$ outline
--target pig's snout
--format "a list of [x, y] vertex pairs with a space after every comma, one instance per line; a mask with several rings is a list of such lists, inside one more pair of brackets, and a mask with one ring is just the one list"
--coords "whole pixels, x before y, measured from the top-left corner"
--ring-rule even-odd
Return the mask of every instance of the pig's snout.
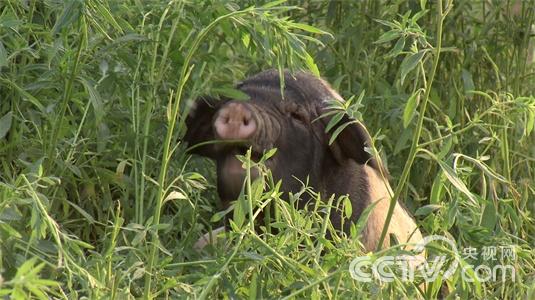
[[246, 104], [232, 102], [223, 106], [218, 112], [214, 122], [214, 126], [217, 137], [224, 140], [245, 139], [251, 137], [257, 128], [257, 124], [253, 116], [253, 112], [248, 108]]

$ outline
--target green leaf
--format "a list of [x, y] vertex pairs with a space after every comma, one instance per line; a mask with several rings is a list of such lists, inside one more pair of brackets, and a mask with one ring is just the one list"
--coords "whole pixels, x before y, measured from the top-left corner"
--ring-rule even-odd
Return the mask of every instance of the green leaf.
[[345, 215], [348, 220], [351, 220], [352, 212], [352, 204], [350, 199], [348, 198], [350, 197], [344, 197], [343, 203], [344, 209], [344, 211]]
[[120, 46], [118, 44], [130, 42], [140, 42], [151, 41], [146, 36], [134, 33], [129, 33], [114, 40], [110, 45], [112, 47], [106, 47], [105, 49], [111, 48]]
[[333, 145], [332, 144], [340, 133], [348, 126], [352, 124], [359, 122], [355, 120], [353, 121], [352, 121], [345, 123], [340, 126], [333, 132], [331, 137], [329, 141], [329, 145]]
[[388, 21], [379, 19], [374, 19], [374, 21], [375, 21], [390, 28], [393, 28], [401, 30], [402, 29], [398, 22], [395, 21], [393, 22]]
[[277, 148], [272, 148], [263, 154], [262, 158], [260, 159], [260, 163], [262, 163], [266, 161], [273, 156], [277, 152]]
[[[264, 186], [263, 176], [262, 178], [261, 176], [258, 178], [253, 180], [252, 184], [251, 185], [251, 194], [247, 196], [253, 201], [249, 202], [248, 203], [248, 207], [251, 203], [253, 204], [253, 208], [257, 205], [256, 203], [261, 199]], [[248, 217], [253, 218], [253, 215]]]
[[123, 34], [123, 30], [121, 27], [117, 22], [107, 7], [97, 1], [92, 2], [92, 3], [95, 7], [101, 17], [102, 17], [118, 31]]
[[81, 240], [79, 240], [73, 239], [71, 242], [77, 245], [87, 249], [95, 249], [95, 245], [94, 247], [93, 245], [88, 243]]
[[427, 0], [420, 0], [420, 6], [421, 10], [424, 10], [426, 6]]
[[417, 216], [426, 216], [433, 212], [434, 212], [444, 207], [442, 205], [434, 204], [428, 204], [430, 205], [426, 205], [417, 209], [414, 215]]
[[405, 106], [403, 114], [403, 127], [406, 128], [410, 123], [416, 111], [420, 98], [420, 92], [419, 90], [410, 96]]
[[243, 33], [241, 39], [243, 44], [245, 48], [248, 48], [250, 44], [251, 39], [251, 35], [247, 33]]
[[52, 30], [54, 35], [58, 33], [62, 28], [66, 27], [78, 19], [82, 5], [82, 3], [78, 0], [74, 0], [70, 1], [65, 1], [65, 6], [60, 16], [57, 20]]
[[507, 183], [508, 181], [505, 177], [497, 173], [489, 167], [482, 161], [480, 159], [476, 159], [460, 153], [455, 153], [452, 155], [456, 158], [454, 159], [462, 158], [470, 162], [471, 162], [487, 175], [503, 183]]
[[496, 224], [497, 220], [497, 213], [496, 208], [493, 201], [488, 201], [487, 205], [485, 205], [485, 207], [481, 216], [480, 225], [480, 226], [485, 227], [492, 231], [494, 228]]
[[142, 231], [137, 232], [133, 239], [132, 239], [131, 244], [134, 248], [135, 247], [141, 243], [141, 242], [145, 240], [147, 232], [146, 230], [142, 230]]
[[477, 202], [474, 196], [468, 189], [464, 183], [457, 175], [455, 171], [448, 165], [444, 162], [440, 160], [436, 159], [436, 156], [435, 158], [436, 160], [440, 166], [449, 182], [461, 192], [467, 196], [468, 198], [472, 203], [472, 204], [477, 205]]
[[467, 98], [471, 99], [473, 98], [473, 94], [471, 92], [475, 90], [475, 86], [473, 80], [472, 75], [468, 70], [464, 69], [462, 69], [462, 73], [461, 77], [462, 77], [463, 84], [465, 95]]
[[28, 100], [29, 101], [37, 107], [41, 112], [45, 112], [45, 108], [44, 108], [43, 104], [41, 104], [39, 100], [24, 90], [14, 82], [0, 77], [0, 82], [3, 82], [10, 85], [15, 89], [21, 94], [22, 94], [24, 100]]
[[223, 217], [229, 212], [227, 211], [222, 211], [218, 212], [211, 216], [210, 222], [215, 223], [213, 222], [218, 222], [223, 219]]
[[6, 136], [10, 129], [12, 124], [12, 111], [10, 111], [0, 119], [0, 139], [4, 138]]
[[521, 227], [523, 222], [520, 218], [518, 214], [519, 212], [517, 208], [516, 207], [514, 208], [511, 206], [507, 204], [502, 206], [507, 210], [508, 214], [508, 216], [512, 219], [516, 227], [519, 228]]
[[35, 286], [32, 281], [32, 283], [26, 283], [25, 286], [37, 299], [43, 300], [47, 300], [49, 299], [38, 286]]
[[452, 201], [452, 203], [449, 203], [448, 206], [448, 210], [446, 216], [447, 217], [446, 220], [445, 229], [448, 229], [452, 227], [456, 222], [457, 215], [459, 214], [459, 210], [456, 201]]
[[248, 205], [243, 194], [241, 194], [239, 198], [235, 203], [234, 209], [233, 212], [233, 221], [234, 221], [237, 228], [241, 228], [245, 222], [245, 218], [247, 209], [247, 205]]
[[406, 56], [401, 64], [400, 68], [401, 70], [401, 83], [402, 85], [404, 81], [406, 76], [414, 69], [423, 58], [425, 53], [425, 50], [421, 50], [416, 53], [409, 55]]
[[1, 40], [0, 43], [0, 67], [3, 67], [8, 65], [7, 62], [8, 58], [7, 53], [7, 51], [4, 46]]
[[310, 72], [316, 76], [320, 77], [320, 73], [318, 68], [312, 57], [309, 53], [305, 52], [304, 52], [303, 56], [304, 54], [305, 63], [307, 66]]
[[103, 102], [100, 95], [96, 89], [94, 88], [95, 84], [91, 81], [85, 78], [81, 77], [78, 78], [83, 85], [86, 89], [89, 95], [89, 99], [93, 107], [95, 117], [96, 121], [97, 124], [101, 122], [104, 117], [105, 113], [104, 111]]
[[[12, 293], [12, 289], [0, 289], [0, 296], [6, 296], [11, 294]], [[10, 296], [14, 298], [12, 299], [16, 299], [13, 297], [13, 295]]]
[[79, 212], [90, 224], [94, 224], [96, 222], [92, 215], [86, 212], [84, 209], [72, 202], [67, 200], [67, 202]]
[[529, 136], [533, 130], [535, 126], [535, 111], [532, 110], [528, 110], [527, 113], [525, 131], [525, 136]]
[[[359, 217], [357, 222], [355, 226], [357, 230], [357, 236], [361, 234], [365, 227], [367, 223], [369, 217], [371, 213], [375, 207], [380, 201], [376, 201], [366, 207], [363, 211]], [[388, 199], [384, 199], [385, 202]]]
[[333, 36], [331, 34], [325, 31], [321, 30], [317, 28], [306, 24], [300, 23], [291, 23], [291, 25], [289, 26], [296, 28], [312, 33], [321, 34], [325, 34]]
[[260, 7], [265, 8], [270, 8], [278, 5], [287, 1], [288, 0], [278, 0], [274, 1], [267, 3]]
[[21, 220], [23, 217], [22, 213], [18, 210], [17, 206], [4, 206], [0, 211], [0, 224], [4, 221], [10, 222], [15, 221]]
[[17, 270], [15, 277], [18, 278], [19, 278], [26, 275], [34, 268], [35, 264], [37, 261], [37, 257], [32, 257], [24, 262]]
[[249, 95], [248, 95], [240, 90], [236, 89], [232, 87], [220, 87], [222, 88], [217, 88], [213, 89], [214, 92], [219, 95], [230, 98], [234, 100], [244, 101], [250, 99]]
[[409, 126], [409, 128], [404, 128], [400, 135], [398, 135], [396, 143], [394, 147], [394, 151], [393, 153], [394, 155], [399, 153], [403, 150], [407, 148], [410, 140], [412, 137], [412, 133], [414, 129], [413, 126]]
[[416, 24], [418, 20], [426, 14], [429, 10], [422, 9], [422, 10], [413, 15], [412, 19], [411, 17], [411, 22], [412, 24]]
[[403, 50], [405, 45], [405, 39], [404, 37], [400, 37], [394, 46], [391, 51], [389, 51], [386, 55], [387, 58], [395, 57], [399, 55]]
[[453, 145], [453, 137], [451, 136], [447, 138], [446, 138], [444, 142], [445, 143], [442, 143], [440, 152], [437, 154], [437, 158], [439, 159], [443, 159], [450, 151]]
[[443, 188], [444, 177], [443, 172], [438, 172], [433, 182], [430, 195], [430, 204], [437, 204], [441, 202], [441, 196]]
[[22, 238], [21, 234], [8, 224], [1, 221], [0, 222], [0, 229], [4, 231], [6, 233], [8, 237], [12, 238], [16, 238], [18, 239]]
[[388, 42], [400, 37], [401, 37], [401, 35], [398, 31], [392, 30], [390, 30], [381, 35], [378, 40], [373, 43], [376, 44], [380, 44]]
[[325, 133], [328, 133], [334, 126], [338, 124], [343, 117], [344, 116], [344, 112], [342, 111], [338, 112], [329, 120], [329, 121], [325, 129]]
[[180, 191], [174, 190], [176, 191], [171, 191], [167, 196], [164, 201], [165, 202], [172, 200], [183, 200], [187, 199], [187, 196], [183, 193]]
[[249, 295], [249, 299], [252, 300], [258, 299], [258, 295], [257, 288], [259, 283], [261, 284], [260, 280], [258, 278], [258, 272], [254, 272], [250, 281], [251, 283], [249, 287], [249, 292], [248, 290]]

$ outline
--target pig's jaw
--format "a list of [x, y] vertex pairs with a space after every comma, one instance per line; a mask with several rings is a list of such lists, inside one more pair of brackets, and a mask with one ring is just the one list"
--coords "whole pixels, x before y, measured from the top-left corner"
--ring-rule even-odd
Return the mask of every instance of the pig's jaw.
[[[235, 155], [242, 155], [244, 154], [234, 151], [226, 154], [222, 160], [218, 162], [218, 180], [220, 185], [219, 188], [224, 189], [224, 194], [228, 199], [224, 199], [225, 201], [229, 201], [237, 199], [242, 189], [246, 175], [246, 165], [239, 160]], [[259, 174], [257, 168], [251, 168], [250, 172], [251, 180], [257, 178]], [[250, 160], [256, 160], [256, 155], [253, 156]]]

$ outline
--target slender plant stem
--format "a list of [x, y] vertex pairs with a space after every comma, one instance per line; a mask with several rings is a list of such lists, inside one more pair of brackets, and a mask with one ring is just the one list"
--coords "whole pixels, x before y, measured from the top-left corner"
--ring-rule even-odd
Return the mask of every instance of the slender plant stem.
[[234, 250], [217, 273], [213, 275], [203, 289], [202, 293], [199, 295], [199, 299], [203, 300], [207, 298], [210, 291], [214, 285], [221, 276], [227, 269], [229, 264], [233, 260], [239, 249], [245, 235], [245, 231], [240, 234], [237, 244], [234, 246]]
[[397, 200], [400, 196], [407, 180], [419, 146], [418, 144], [422, 131], [424, 118], [429, 98], [439, 61], [442, 42], [443, 21], [447, 13], [443, 13], [442, 5], [442, 0], [437, 0], [437, 16], [438, 20], [437, 25], [437, 35], [436, 33], [437, 44], [435, 48], [435, 53], [434, 60], [429, 79], [425, 88], [425, 94], [419, 114], [418, 122], [414, 133], [409, 154], [397, 187], [393, 196], [390, 201], [385, 223], [380, 236], [377, 246], [377, 250], [381, 250], [392, 217]]
[[247, 191], [248, 205], [249, 221], [249, 225], [250, 229], [254, 231], [254, 219], [253, 208], [254, 202], [252, 190], [251, 175], [251, 153], [252, 149], [251, 148], [247, 151], [246, 156], [246, 183]]
[[298, 295], [313, 287], [325, 282], [326, 281], [337, 275], [347, 271], [347, 268], [340, 268], [340, 269], [320, 278], [313, 282], [305, 286], [300, 289], [293, 292], [289, 295], [282, 298], [284, 300], [289, 299], [293, 299]]
[[82, 31], [79, 36], [78, 47], [74, 60], [70, 76], [66, 84], [65, 90], [61, 104], [59, 113], [54, 124], [50, 141], [48, 145], [47, 154], [46, 156], [48, 160], [45, 170], [49, 170], [54, 161], [54, 152], [58, 137], [59, 137], [59, 132], [62, 126], [65, 113], [72, 93], [72, 89], [73, 83], [77, 75], [80, 58], [82, 50], [84, 43], [84, 39], [87, 34], [87, 29], [85, 25], [84, 17], [82, 14], [81, 21], [82, 27]]
[[[180, 74], [178, 88], [172, 104], [172, 112], [169, 118], [167, 131], [164, 143], [162, 162], [158, 182], [158, 189], [156, 197], [156, 204], [153, 219], [153, 225], [158, 225], [160, 221], [161, 210], [165, 195], [165, 186], [167, 171], [170, 159], [170, 155], [171, 143], [184, 87], [194, 65], [190, 65], [191, 59], [201, 43], [209, 32], [218, 24], [223, 21], [234, 16], [251, 12], [253, 8], [246, 8], [248, 9], [233, 12], [219, 17], [202, 30], [192, 44], [184, 61]], [[144, 295], [144, 299], [151, 299], [152, 272], [159, 246], [159, 239], [157, 230], [151, 230], [151, 237], [152, 245], [151, 245], [145, 278]]]

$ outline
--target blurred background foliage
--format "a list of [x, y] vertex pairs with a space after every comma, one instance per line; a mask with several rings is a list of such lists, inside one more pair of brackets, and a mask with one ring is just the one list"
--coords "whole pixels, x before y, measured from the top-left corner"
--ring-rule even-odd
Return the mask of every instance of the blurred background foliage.
[[[396, 188], [410, 149], [435, 56], [438, 22], [437, 1], [366, 0], [344, 1], [225, 1], [1, 0], [0, 5], [0, 296], [48, 298], [92, 298], [177, 297], [274, 298], [293, 296], [311, 298], [417, 296], [436, 298], [441, 284], [433, 285], [422, 295], [416, 286], [401, 282], [364, 284], [352, 280], [347, 271], [347, 263], [363, 250], [350, 240], [315, 241], [313, 237], [321, 220], [294, 213], [295, 220], [277, 235], [238, 233], [223, 246], [198, 254], [192, 246], [199, 236], [223, 223], [211, 217], [219, 210], [212, 162], [188, 156], [179, 138], [184, 131], [183, 118], [194, 100], [204, 94], [239, 97], [233, 86], [246, 77], [268, 68], [306, 69], [324, 77], [345, 99], [364, 93], [360, 113], [390, 171], [392, 185]], [[535, 116], [535, 1], [459, 0], [442, 2], [444, 17], [439, 63], [431, 85], [419, 145], [428, 152], [418, 151], [406, 184], [402, 184], [401, 199], [413, 214], [424, 233], [451, 236], [462, 246], [515, 245], [517, 278], [497, 283], [466, 284], [458, 274], [446, 281], [449, 297], [520, 298], [530, 299], [534, 294], [535, 141], [533, 132]], [[176, 108], [176, 124], [171, 119]]]

